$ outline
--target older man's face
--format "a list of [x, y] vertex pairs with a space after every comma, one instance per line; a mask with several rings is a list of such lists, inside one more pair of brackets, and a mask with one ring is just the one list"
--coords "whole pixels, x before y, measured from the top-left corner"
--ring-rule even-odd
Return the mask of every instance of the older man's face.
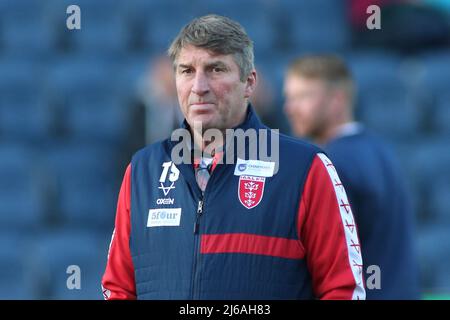
[[222, 130], [235, 127], [245, 120], [247, 100], [254, 90], [256, 83], [256, 74], [254, 70], [243, 83], [240, 79], [239, 68], [231, 55], [216, 54], [205, 49], [192, 46], [186, 46], [181, 51], [176, 62], [176, 82], [178, 98], [182, 111], [189, 125], [194, 126], [194, 122], [200, 122], [203, 129], [215, 128]]

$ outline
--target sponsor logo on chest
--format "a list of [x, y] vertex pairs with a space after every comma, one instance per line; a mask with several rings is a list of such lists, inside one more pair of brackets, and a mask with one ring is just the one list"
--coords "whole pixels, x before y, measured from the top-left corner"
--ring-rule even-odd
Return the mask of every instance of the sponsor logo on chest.
[[180, 224], [181, 212], [181, 208], [163, 208], [161, 209], [150, 209], [149, 211], [147, 223], [147, 227], [152, 227], [173, 226], [179, 226]]
[[251, 209], [257, 206], [262, 200], [264, 193], [264, 189], [267, 177], [272, 177], [274, 173], [275, 163], [257, 160], [245, 160], [238, 158], [235, 168], [234, 175], [239, 176], [238, 197], [241, 204], [247, 209]]

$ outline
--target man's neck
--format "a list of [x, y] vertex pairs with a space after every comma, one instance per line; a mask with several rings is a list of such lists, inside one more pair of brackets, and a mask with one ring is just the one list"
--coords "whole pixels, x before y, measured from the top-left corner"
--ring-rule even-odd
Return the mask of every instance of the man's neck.
[[353, 135], [358, 133], [361, 131], [362, 125], [359, 123], [355, 121], [350, 121], [344, 124], [343, 124], [336, 129], [336, 134], [335, 132], [334, 138]]
[[351, 126], [355, 123], [353, 119], [351, 118], [338, 122], [330, 126], [319, 135], [314, 138], [314, 142], [320, 145], [324, 145], [336, 138], [343, 135], [346, 130], [347, 127]]

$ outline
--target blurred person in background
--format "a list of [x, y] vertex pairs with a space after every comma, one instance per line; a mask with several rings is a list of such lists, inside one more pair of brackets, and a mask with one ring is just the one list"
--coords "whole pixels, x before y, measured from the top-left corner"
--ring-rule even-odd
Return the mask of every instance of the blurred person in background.
[[379, 266], [381, 273], [380, 289], [366, 289], [368, 299], [419, 299], [419, 277], [413, 240], [414, 216], [399, 165], [388, 147], [376, 136], [365, 128], [361, 123], [355, 122], [353, 114], [355, 95], [355, 86], [350, 72], [345, 64], [340, 58], [330, 55], [300, 57], [291, 63], [287, 71], [284, 84], [285, 110], [293, 132], [296, 136], [309, 138], [324, 149], [334, 164], [349, 196], [350, 203], [354, 213], [360, 237], [364, 268], [374, 265]]
[[[276, 135], [261, 123], [249, 101], [256, 87], [257, 76], [254, 64], [253, 43], [241, 26], [233, 20], [218, 15], [208, 15], [193, 20], [182, 29], [169, 48], [169, 54], [175, 66], [176, 87], [180, 107], [185, 118], [182, 131], [190, 136], [179, 141], [170, 138], [147, 146], [136, 153], [127, 168], [119, 195], [115, 227], [111, 242], [106, 269], [102, 281], [105, 299], [365, 299], [365, 293], [361, 270], [362, 264], [356, 229], [344, 226], [344, 218], [354, 220], [344, 190], [335, 186], [332, 182], [339, 179], [328, 158], [316, 146], [285, 136], [277, 136], [273, 144], [270, 138], [262, 148], [279, 148], [279, 153], [274, 162], [262, 161], [261, 156], [247, 155], [248, 161], [239, 158], [234, 149], [215, 139], [211, 141], [203, 137], [204, 131], [196, 127], [199, 122], [204, 130], [213, 129], [222, 133], [228, 129], [240, 129], [255, 134], [254, 144], [262, 132]], [[181, 145], [188, 160], [179, 163], [172, 153]], [[232, 161], [223, 163], [226, 154], [232, 153]], [[202, 156], [196, 155], [194, 149], [201, 149]]]
[[254, 106], [256, 112], [261, 119], [264, 124], [271, 128], [279, 128], [281, 127], [279, 118], [277, 113], [275, 100], [274, 89], [271, 84], [271, 82], [268, 82], [264, 74], [261, 70], [258, 70], [258, 85], [255, 90], [251, 99], [252, 106]]
[[141, 80], [138, 87], [140, 100], [143, 103], [145, 112], [145, 141], [148, 144], [164, 139], [171, 134], [173, 130], [179, 127], [183, 120], [183, 116], [178, 106], [177, 95], [175, 84], [175, 78], [173, 72], [173, 65], [169, 57], [162, 55], [152, 59], [144, 76]]

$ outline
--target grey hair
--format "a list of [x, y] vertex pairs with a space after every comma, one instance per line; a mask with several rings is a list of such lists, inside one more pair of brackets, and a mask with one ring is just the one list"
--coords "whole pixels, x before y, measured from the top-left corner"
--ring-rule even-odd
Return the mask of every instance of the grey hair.
[[253, 43], [241, 25], [233, 20], [222, 16], [212, 14], [200, 17], [193, 20], [185, 26], [183, 28], [172, 42], [168, 50], [168, 54], [175, 65], [179, 56], [181, 49], [189, 45], [210, 50], [215, 53], [227, 55], [232, 54], [240, 72], [240, 79], [243, 83], [254, 68], [254, 62]]

